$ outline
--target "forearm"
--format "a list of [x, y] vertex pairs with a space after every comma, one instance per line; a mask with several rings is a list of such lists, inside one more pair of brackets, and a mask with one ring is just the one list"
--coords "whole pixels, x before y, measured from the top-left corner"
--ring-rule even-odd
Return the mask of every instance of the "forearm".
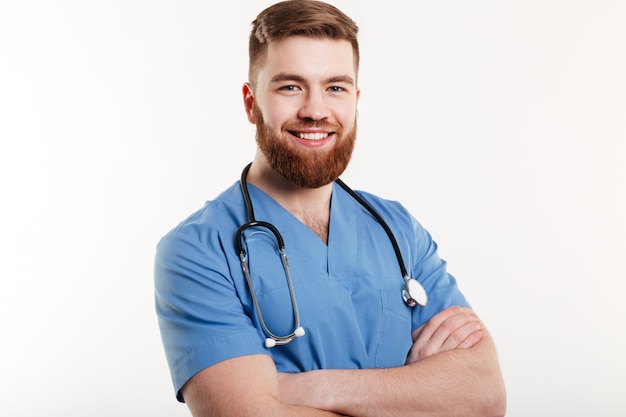
[[273, 362], [269, 356], [263, 355], [250, 355], [227, 360], [205, 369], [194, 376], [181, 390], [193, 417], [254, 417], [263, 416], [286, 417], [331, 417], [341, 415], [333, 412], [322, 410], [310, 405], [300, 404], [288, 404], [280, 401], [278, 376]]
[[195, 417], [227, 417], [234, 416], [241, 417], [246, 416], [255, 417], [260, 415], [278, 417], [337, 417], [342, 415], [334, 412], [301, 405], [291, 405], [282, 403], [275, 399], [270, 398], [252, 403], [245, 401], [241, 402], [242, 399], [230, 398], [230, 405], [226, 406], [217, 405], [216, 402], [206, 401], [199, 402], [195, 400], [193, 404], [188, 404], [191, 414]]
[[472, 348], [451, 350], [402, 367], [385, 369], [339, 370], [323, 370], [291, 375], [281, 382], [281, 397], [287, 400], [358, 417], [413, 416], [440, 416], [487, 417], [504, 415], [505, 403], [504, 387], [493, 342], [485, 330], [484, 338]]

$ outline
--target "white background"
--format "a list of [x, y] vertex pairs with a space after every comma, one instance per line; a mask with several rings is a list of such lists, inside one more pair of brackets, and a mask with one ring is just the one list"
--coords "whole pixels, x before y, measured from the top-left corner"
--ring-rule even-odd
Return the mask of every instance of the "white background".
[[[343, 0], [335, 2], [361, 26], [362, 63], [359, 139], [353, 162], [343, 178], [352, 186], [402, 201], [433, 234], [462, 288], [495, 337], [508, 389], [509, 416], [626, 416], [625, 307], [626, 251], [626, 2], [619, 0], [418, 1], [359, 2]], [[244, 117], [240, 88], [246, 79], [248, 25], [269, 1], [72, 1], [0, 0], [0, 415], [13, 416], [188, 416], [187, 408], [175, 401], [160, 341], [153, 304], [152, 272], [155, 243], [175, 224], [233, 182], [254, 153], [254, 130]]]

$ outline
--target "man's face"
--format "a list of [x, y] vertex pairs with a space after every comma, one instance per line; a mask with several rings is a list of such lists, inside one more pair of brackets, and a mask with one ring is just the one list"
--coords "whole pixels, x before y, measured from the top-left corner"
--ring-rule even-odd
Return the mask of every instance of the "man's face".
[[273, 170], [298, 187], [317, 188], [333, 181], [344, 171], [350, 159], [356, 136], [356, 107], [359, 95], [356, 85], [356, 77], [351, 43], [344, 40], [316, 39], [297, 36], [269, 44], [265, 63], [258, 72], [252, 99], [246, 100], [249, 120], [257, 125], [257, 143]]

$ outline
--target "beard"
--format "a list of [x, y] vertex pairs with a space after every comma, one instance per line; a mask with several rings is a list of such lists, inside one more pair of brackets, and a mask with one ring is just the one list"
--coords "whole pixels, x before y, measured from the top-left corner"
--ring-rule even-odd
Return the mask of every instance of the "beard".
[[[272, 169], [294, 185], [304, 188], [318, 188], [334, 181], [344, 172], [350, 160], [356, 140], [356, 120], [352, 129], [344, 135], [343, 128], [339, 125], [311, 121], [307, 122], [291, 123], [281, 126], [279, 134], [274, 133], [264, 121], [262, 113], [255, 102], [253, 109], [256, 122], [256, 140], [259, 147], [267, 159]], [[291, 131], [295, 131], [313, 127], [335, 132], [336, 138], [334, 148], [327, 150], [313, 150], [299, 149], [284, 138]]]

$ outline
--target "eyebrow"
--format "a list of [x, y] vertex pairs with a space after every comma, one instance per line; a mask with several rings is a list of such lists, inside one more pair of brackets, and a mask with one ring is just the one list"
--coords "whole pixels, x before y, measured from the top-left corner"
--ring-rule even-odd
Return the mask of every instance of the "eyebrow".
[[[271, 78], [270, 82], [274, 83], [275, 82], [292, 81], [304, 83], [306, 82], [306, 79], [300, 75], [281, 72], [282, 73], [277, 74]], [[327, 78], [324, 82], [325, 84], [332, 83], [345, 83], [351, 85], [355, 85], [355, 82], [353, 78], [347, 75], [340, 75]]]

